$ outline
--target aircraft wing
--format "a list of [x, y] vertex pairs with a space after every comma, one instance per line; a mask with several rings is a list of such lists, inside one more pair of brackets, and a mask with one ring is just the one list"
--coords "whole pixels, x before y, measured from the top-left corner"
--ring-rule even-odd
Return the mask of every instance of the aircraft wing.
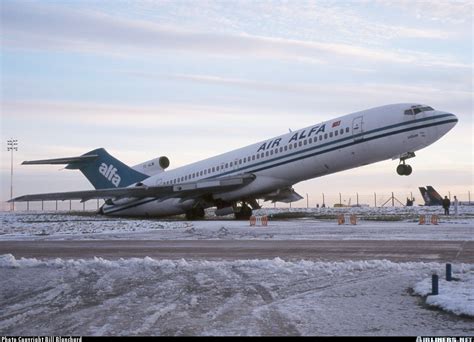
[[148, 186], [142, 185], [131, 187], [115, 188], [79, 191], [52, 193], [36, 194], [20, 196], [10, 200], [8, 202], [44, 201], [53, 200], [80, 200], [83, 202], [92, 199], [109, 199], [132, 198], [141, 198], [154, 197], [158, 198], [181, 197], [192, 197], [199, 196], [211, 193], [237, 189], [251, 182], [255, 179], [255, 175], [251, 174], [244, 174], [240, 175], [220, 178], [203, 180], [176, 185], [154, 186]]

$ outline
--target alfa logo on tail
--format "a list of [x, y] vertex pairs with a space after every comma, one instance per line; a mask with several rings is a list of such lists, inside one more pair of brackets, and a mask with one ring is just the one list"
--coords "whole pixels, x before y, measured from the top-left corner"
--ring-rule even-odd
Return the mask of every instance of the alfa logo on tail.
[[121, 178], [117, 173], [118, 170], [112, 164], [108, 165], [104, 163], [102, 163], [99, 168], [99, 172], [112, 183], [115, 187], [118, 187], [121, 181]]

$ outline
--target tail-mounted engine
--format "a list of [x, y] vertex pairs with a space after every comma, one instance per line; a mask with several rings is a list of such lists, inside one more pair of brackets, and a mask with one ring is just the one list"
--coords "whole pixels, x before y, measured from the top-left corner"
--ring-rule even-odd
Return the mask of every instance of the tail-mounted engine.
[[159, 173], [164, 171], [165, 169], [169, 167], [170, 163], [169, 159], [165, 156], [161, 156], [161, 157], [156, 158], [142, 163], [132, 167], [134, 169], [149, 176], [151, 176]]

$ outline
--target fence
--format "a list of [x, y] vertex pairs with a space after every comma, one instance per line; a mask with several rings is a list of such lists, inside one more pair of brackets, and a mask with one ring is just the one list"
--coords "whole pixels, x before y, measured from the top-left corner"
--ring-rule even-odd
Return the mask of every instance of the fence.
[[[335, 193], [305, 194], [304, 198], [296, 202], [287, 204], [283, 203], [279, 203], [259, 202], [263, 207], [292, 208], [310, 208], [326, 206], [327, 207], [366, 206], [375, 207], [407, 206], [408, 200], [413, 201], [413, 206], [424, 205], [424, 200], [419, 192], [374, 192], [370, 194], [366, 193], [344, 193]], [[471, 190], [459, 193], [455, 193], [449, 192], [445, 194], [440, 192], [441, 197], [448, 196], [452, 203], [455, 195], [461, 204], [474, 204], [474, 199], [471, 195]]]
[[[340, 207], [353, 206], [387, 207], [396, 206], [400, 207], [407, 205], [407, 199], [414, 199], [413, 206], [423, 205], [424, 201], [420, 193], [386, 192], [368, 194], [366, 193], [342, 193], [336, 193], [304, 194], [304, 199], [291, 203], [275, 203], [259, 201], [259, 204], [264, 208], [310, 208], [326, 206], [327, 207], [342, 206]], [[14, 203], [14, 211], [97, 211], [103, 204], [104, 200], [90, 200], [82, 203], [78, 200], [66, 201], [21, 202]], [[453, 201], [455, 195], [462, 204], [474, 204], [474, 199], [471, 195], [471, 191], [467, 191], [460, 193], [440, 193], [441, 197], [447, 196]], [[1, 211], [10, 211], [10, 203], [2, 202]]]

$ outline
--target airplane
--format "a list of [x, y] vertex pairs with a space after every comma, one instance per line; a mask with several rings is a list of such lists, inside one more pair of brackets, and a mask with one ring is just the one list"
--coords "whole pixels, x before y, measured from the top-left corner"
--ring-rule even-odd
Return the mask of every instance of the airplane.
[[418, 187], [425, 203], [424, 205], [427, 206], [441, 206], [442, 204], [442, 198], [435, 189], [431, 186], [427, 186], [426, 188], [422, 187]]
[[[431, 186], [426, 186], [426, 188], [422, 187], [419, 187], [420, 193], [421, 193], [424, 200], [424, 206], [442, 206], [442, 201], [443, 199], [441, 195]], [[470, 205], [474, 205], [474, 203], [470, 201], [459, 201], [458, 204], [463, 206]]]
[[67, 164], [66, 169], [79, 169], [94, 186], [95, 190], [26, 195], [11, 199], [9, 202], [53, 200], [78, 200], [104, 199], [105, 203], [99, 210], [100, 214], [120, 216], [162, 217], [184, 214], [187, 219], [199, 219], [205, 217], [205, 209], [215, 207], [216, 216], [234, 214], [236, 219], [249, 219], [253, 210], [261, 208], [257, 200], [288, 203], [304, 198], [293, 190], [293, 185], [302, 181], [323, 176], [389, 159], [400, 160], [396, 170], [399, 175], [408, 177], [412, 172], [412, 167], [405, 163], [407, 159], [415, 157], [415, 152], [437, 141], [455, 126], [459, 119], [454, 114], [434, 109], [426, 105], [411, 103], [400, 103], [381, 106], [345, 115], [275, 137], [238, 149], [190, 164], [165, 171], [171, 162], [165, 155], [130, 167], [111, 156], [102, 147], [76, 157], [29, 161], [22, 164]]

